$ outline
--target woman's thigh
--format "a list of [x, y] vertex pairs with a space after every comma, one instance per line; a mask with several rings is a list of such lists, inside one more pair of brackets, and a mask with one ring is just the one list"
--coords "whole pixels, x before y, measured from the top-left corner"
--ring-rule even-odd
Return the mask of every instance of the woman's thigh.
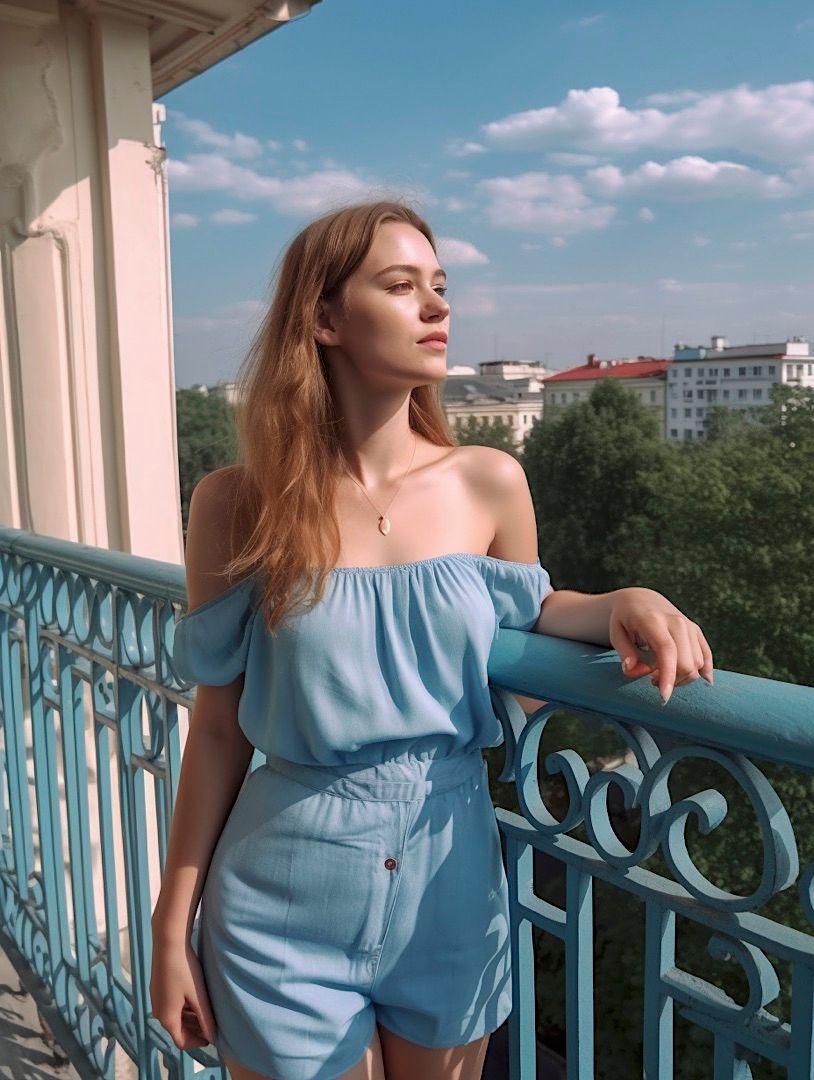
[[414, 1080], [417, 1076], [424, 1080], [481, 1080], [490, 1034], [463, 1045], [445, 1048], [428, 1048], [409, 1041], [378, 1025], [386, 1080]]
[[[374, 1028], [374, 1033], [369, 1045], [360, 1061], [341, 1076], [338, 1080], [385, 1080], [385, 1076], [381, 1046], [378, 1028]], [[233, 1062], [228, 1056], [220, 1054], [233, 1080], [276, 1080], [276, 1078], [270, 1077]]]

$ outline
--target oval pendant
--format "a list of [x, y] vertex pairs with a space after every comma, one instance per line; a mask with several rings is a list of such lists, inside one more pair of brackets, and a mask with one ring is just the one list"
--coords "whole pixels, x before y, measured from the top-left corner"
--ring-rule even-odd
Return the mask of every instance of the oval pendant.
[[389, 533], [391, 525], [390, 520], [386, 516], [382, 515], [379, 519], [378, 527], [383, 536]]

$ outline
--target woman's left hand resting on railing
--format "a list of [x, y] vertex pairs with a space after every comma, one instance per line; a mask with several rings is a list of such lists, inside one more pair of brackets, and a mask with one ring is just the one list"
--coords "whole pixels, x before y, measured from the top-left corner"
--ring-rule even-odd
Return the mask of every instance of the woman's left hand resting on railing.
[[[664, 596], [657, 591], [641, 587], [629, 587], [596, 596], [567, 590], [555, 590], [544, 601], [533, 631], [613, 647], [619, 654], [624, 674], [633, 679], [649, 674], [666, 705], [675, 686], [681, 686], [701, 676], [711, 685], [713, 681], [713, 659], [710, 647], [700, 627], [689, 619]], [[642, 659], [641, 652], [651, 653], [652, 660]]]

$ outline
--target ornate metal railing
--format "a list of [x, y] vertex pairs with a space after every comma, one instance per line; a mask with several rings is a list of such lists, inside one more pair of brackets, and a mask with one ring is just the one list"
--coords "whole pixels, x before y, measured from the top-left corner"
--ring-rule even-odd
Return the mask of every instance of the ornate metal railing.
[[[493, 700], [506, 732], [506, 758], [500, 781], [515, 783], [520, 814], [499, 807], [496, 812], [505, 837], [512, 915], [514, 1008], [510, 1021], [511, 1078], [517, 1080], [534, 1078], [535, 974], [532, 927], [556, 936], [564, 944], [564, 1026], [568, 1079], [642, 1075], [649, 1080], [683, 1077], [745, 1078], [782, 1075], [801, 1080], [814, 1077], [812, 991], [814, 987], [814, 839], [809, 828], [796, 833], [781, 794], [810, 799], [814, 792], [814, 689], [716, 669], [713, 688], [700, 680], [676, 690], [666, 708], [647, 678], [630, 682], [621, 673], [617, 654], [567, 640], [501, 633], [489, 661]], [[641, 922], [642, 1016], [640, 1046], [633, 1047], [624, 1072], [602, 1070], [602, 1045], [595, 1046], [595, 915], [592, 891], [597, 880], [638, 898]], [[543, 754], [546, 728], [564, 709], [594, 730], [603, 726], [616, 732], [623, 754], [612, 769], [596, 768], [570, 746]], [[704, 934], [713, 972], [730, 961], [741, 968], [744, 1001], [740, 1003], [709, 978], [684, 969], [677, 959], [677, 930], [690, 924]], [[737, 843], [751, 853], [753, 888], [737, 892], [712, 881], [697, 861], [739, 795], [738, 831], [716, 847], [715, 870], [738, 870]], [[710, 1034], [710, 1057], [706, 1062], [696, 1040], [691, 1063], [683, 1068], [674, 1051], [675, 1010], [685, 1020]], [[543, 896], [532, 872], [535, 852], [557, 860], [563, 874], [560, 904]], [[772, 900], [796, 883], [798, 890], [783, 907], [790, 924], [769, 916]], [[509, 691], [546, 700], [528, 716]], [[677, 795], [671, 777], [684, 763], [692, 763]], [[722, 784], [705, 787], [711, 765], [716, 766]], [[768, 1009], [783, 996], [789, 1020]], [[751, 841], [742, 844], [748, 816], [752, 816]], [[797, 840], [808, 848], [802, 874]], [[688, 837], [693, 819], [700, 836]], [[752, 757], [772, 764], [759, 769]], [[561, 806], [552, 814], [552, 793]], [[610, 806], [615, 788], [617, 811]]]
[[[710, 1068], [696, 1074], [743, 1079], [757, 1059], [779, 1063], [792, 1078], [812, 1076], [814, 866], [808, 858], [801, 876], [794, 829], [781, 797], [787, 782], [758, 769], [751, 758], [784, 765], [806, 785], [814, 763], [814, 690], [717, 670], [714, 689], [698, 682], [677, 690], [666, 709], [647, 680], [625, 681], [615, 653], [554, 638], [504, 630], [489, 660], [494, 705], [506, 731], [504, 784], [517, 772], [516, 811], [496, 810], [506, 842], [512, 913], [514, 1008], [510, 1022], [511, 1080], [535, 1077], [537, 982], [549, 974], [534, 958], [533, 926], [564, 942], [565, 1036], [569, 1078], [687, 1075], [674, 1071], [674, 1011], [714, 1039]], [[215, 1070], [221, 1063], [209, 1049], [180, 1053], [149, 1011], [150, 917], [164, 859], [191, 695], [174, 671], [172, 654], [174, 618], [186, 601], [183, 567], [0, 528], [0, 698], [2, 745], [0, 820], [0, 941], [18, 951], [63, 1020], [76, 1054], [106, 1079], [122, 1071], [122, 1053], [141, 1077], [159, 1076], [161, 1059], [187, 1077], [193, 1073], [193, 1059]], [[633, 1071], [602, 1072], [602, 1035], [595, 1042], [595, 881], [641, 900], [643, 919], [641, 1044]], [[716, 786], [697, 790], [698, 773], [713, 763], [744, 793], [763, 847], [751, 853], [757, 883], [749, 892], [730, 893], [699, 871], [687, 820], [696, 820], [704, 844], [722, 834], [728, 806]], [[729, 956], [744, 971], [745, 1004], [676, 962], [677, 927], [686, 921], [706, 932], [714, 965]], [[544, 757], [546, 775], [537, 775], [542, 742], [565, 709], [593, 730], [614, 731], [626, 753], [613, 768], [568, 745]], [[800, 909], [783, 922], [766, 910], [797, 881]], [[688, 761], [695, 763], [683, 781], [689, 792], [675, 798], [670, 777]], [[528, 718], [511, 692], [548, 702]], [[557, 877], [550, 865], [562, 867], [562, 901], [541, 894]], [[791, 989], [788, 1021], [767, 1009]], [[550, 857], [546, 875], [535, 871], [540, 856]], [[782, 985], [778, 965], [787, 967], [789, 988]]]

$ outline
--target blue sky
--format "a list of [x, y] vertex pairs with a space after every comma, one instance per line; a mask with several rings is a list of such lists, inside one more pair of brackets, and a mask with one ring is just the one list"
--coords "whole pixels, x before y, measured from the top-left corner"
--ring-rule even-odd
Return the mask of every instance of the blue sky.
[[475, 0], [415, 0], [407, 6], [373, 0], [323, 0], [305, 15], [161, 98], [168, 110], [163, 132], [169, 158], [172, 276], [177, 386], [233, 378], [269, 293], [271, 275], [287, 243], [310, 220], [340, 202], [401, 195], [426, 217], [439, 241], [439, 260], [449, 273], [450, 371], [496, 357], [540, 361], [558, 370], [581, 363], [589, 351], [604, 357], [670, 354], [677, 340], [699, 345], [720, 332], [733, 344], [814, 336], [814, 11], [809, 2], [729, 0], [669, 4], [638, 0], [592, 5], [521, 0], [502, 5]]

